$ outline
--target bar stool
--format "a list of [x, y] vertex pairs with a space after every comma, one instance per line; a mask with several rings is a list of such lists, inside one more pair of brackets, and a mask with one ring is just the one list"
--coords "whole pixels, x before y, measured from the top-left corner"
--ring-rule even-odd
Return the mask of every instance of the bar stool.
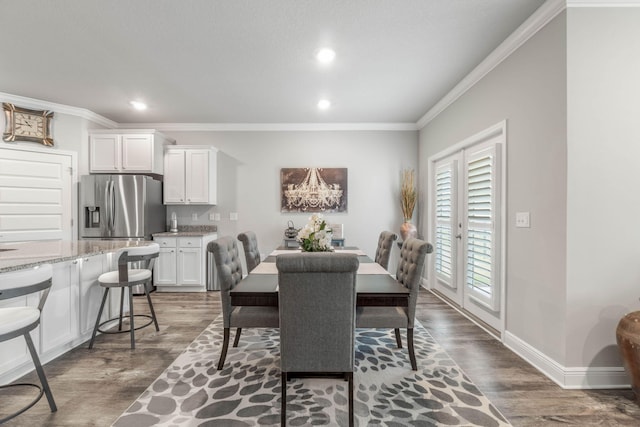
[[0, 308], [0, 343], [17, 337], [21, 335], [24, 337], [41, 384], [42, 385], [23, 383], [10, 384], [0, 386], [0, 388], [5, 388], [23, 386], [29, 386], [39, 389], [39, 393], [36, 398], [23, 408], [0, 420], [1, 424], [21, 414], [36, 404], [44, 394], [47, 398], [52, 413], [56, 412], [57, 408], [51, 391], [29, 332], [39, 325], [42, 311], [52, 284], [52, 267], [48, 263], [31, 269], [21, 270], [0, 274], [0, 300], [5, 300], [23, 296], [41, 291], [38, 307], [26, 306]]
[[[157, 332], [159, 328], [148, 287], [152, 279], [152, 272], [155, 260], [159, 255], [159, 246], [156, 242], [146, 246], [130, 247], [123, 251], [118, 259], [118, 270], [105, 273], [99, 276], [98, 281], [100, 285], [105, 288], [100, 308], [98, 314], [90, 343], [88, 348], [92, 349], [97, 332], [109, 334], [130, 332], [131, 348], [135, 349], [135, 331], [154, 324]], [[121, 288], [119, 316], [100, 322], [102, 314], [109, 292], [111, 288]], [[141, 314], [134, 314], [132, 286], [142, 285], [149, 305], [151, 315]], [[129, 329], [122, 330], [125, 288], [129, 290]], [[103, 325], [118, 320], [118, 331], [113, 331], [100, 329]], [[147, 267], [140, 269], [129, 268], [129, 263], [147, 261]], [[134, 317], [144, 317], [151, 320], [143, 325], [135, 327]]]

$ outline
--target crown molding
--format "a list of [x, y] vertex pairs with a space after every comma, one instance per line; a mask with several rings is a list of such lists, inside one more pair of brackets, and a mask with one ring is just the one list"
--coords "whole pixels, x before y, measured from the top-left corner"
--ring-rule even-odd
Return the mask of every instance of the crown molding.
[[0, 92], [0, 99], [3, 102], [9, 102], [21, 107], [33, 109], [43, 109], [52, 111], [55, 113], [67, 114], [83, 118], [90, 121], [106, 127], [114, 128], [119, 127], [117, 123], [113, 121], [86, 109], [45, 101], [26, 97]]
[[567, 7], [640, 7], [640, 0], [600, 0], [567, 0]]
[[565, 0], [548, 0], [539, 8], [519, 27], [493, 51], [475, 68], [464, 78], [448, 93], [416, 122], [416, 124], [419, 130], [425, 126], [482, 79], [486, 75], [507, 58], [548, 23], [566, 8]]
[[419, 127], [414, 123], [127, 123], [118, 125], [119, 129], [146, 127], [152, 128], [161, 131], [187, 131], [191, 132], [200, 131], [417, 131]]

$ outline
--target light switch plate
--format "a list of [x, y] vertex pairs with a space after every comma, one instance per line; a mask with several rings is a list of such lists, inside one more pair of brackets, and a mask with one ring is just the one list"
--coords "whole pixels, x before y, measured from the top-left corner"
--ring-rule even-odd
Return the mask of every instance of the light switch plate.
[[215, 215], [214, 213], [210, 213], [209, 215], [209, 219], [210, 221], [214, 221], [215, 219]]
[[516, 227], [521, 228], [530, 228], [530, 213], [528, 212], [516, 212]]
[[215, 221], [219, 221], [221, 220], [221, 216], [220, 213], [216, 212], [215, 215]]
[[238, 213], [234, 212], [231, 212], [230, 215], [230, 220], [233, 221], [237, 221], [238, 219]]
[[198, 214], [196, 213], [192, 213], [192, 220], [198, 220]]

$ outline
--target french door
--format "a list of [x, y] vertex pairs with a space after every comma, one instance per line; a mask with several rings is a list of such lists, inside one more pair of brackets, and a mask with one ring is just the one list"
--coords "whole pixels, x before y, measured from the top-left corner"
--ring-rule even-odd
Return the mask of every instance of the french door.
[[430, 282], [432, 287], [465, 310], [500, 332], [504, 330], [503, 310], [504, 304], [504, 241], [503, 167], [505, 124], [501, 123], [432, 158], [430, 163], [432, 173], [430, 199], [430, 212], [431, 222], [430, 239], [434, 244], [434, 255], [431, 259]]

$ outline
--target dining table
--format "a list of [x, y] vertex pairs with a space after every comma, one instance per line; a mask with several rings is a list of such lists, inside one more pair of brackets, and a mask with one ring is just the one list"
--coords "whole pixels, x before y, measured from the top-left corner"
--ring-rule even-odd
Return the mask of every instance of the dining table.
[[[408, 307], [410, 290], [400, 283], [385, 269], [374, 261], [357, 247], [341, 247], [335, 249], [332, 253], [351, 253], [356, 254], [360, 263], [357, 273], [356, 280], [357, 306], [387, 306]], [[246, 276], [230, 292], [231, 306], [278, 306], [278, 273], [276, 265], [276, 259], [278, 255], [301, 252], [300, 249], [291, 249], [280, 247], [271, 253]]]

